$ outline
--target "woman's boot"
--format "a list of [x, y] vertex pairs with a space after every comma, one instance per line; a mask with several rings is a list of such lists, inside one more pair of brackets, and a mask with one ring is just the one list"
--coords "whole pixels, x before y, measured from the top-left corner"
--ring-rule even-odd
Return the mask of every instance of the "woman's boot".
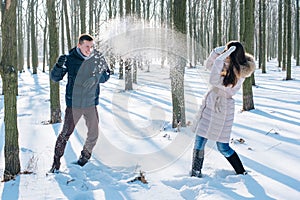
[[244, 168], [240, 159], [236, 152], [234, 152], [230, 157], [226, 157], [226, 158], [232, 166], [237, 174], [245, 174], [243, 175], [247, 174], [247, 173]]
[[192, 167], [191, 176], [193, 176], [201, 178], [202, 176], [201, 170], [203, 165], [204, 155], [204, 150], [200, 150], [194, 149], [193, 152], [193, 156]]

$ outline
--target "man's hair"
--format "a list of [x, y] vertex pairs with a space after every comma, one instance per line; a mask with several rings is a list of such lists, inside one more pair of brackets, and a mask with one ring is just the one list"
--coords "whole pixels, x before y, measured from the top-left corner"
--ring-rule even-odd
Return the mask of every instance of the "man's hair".
[[78, 40], [80, 45], [81, 44], [82, 44], [84, 40], [91, 41], [95, 40], [94, 39], [90, 34], [85, 33], [80, 35]]

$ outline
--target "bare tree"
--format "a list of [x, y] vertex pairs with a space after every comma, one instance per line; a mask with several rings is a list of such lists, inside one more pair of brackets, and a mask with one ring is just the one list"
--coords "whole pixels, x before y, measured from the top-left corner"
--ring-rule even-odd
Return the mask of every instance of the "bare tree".
[[[58, 56], [59, 47], [58, 42], [58, 33], [56, 21], [56, 8], [55, 4], [56, 4], [55, 0], [47, 0], [47, 11], [49, 22], [48, 28], [49, 32], [49, 53], [50, 51], [49, 58], [49, 71], [51, 71], [55, 63]], [[50, 123], [57, 123], [61, 122], [61, 113], [60, 102], [59, 87], [59, 83], [56, 83], [50, 80], [50, 84]]]
[[239, 38], [240, 36], [240, 41], [243, 42], [244, 42], [244, 38], [245, 24], [245, 13], [244, 15], [245, 10], [244, 3], [245, 5], [244, 0], [240, 0], [240, 8], [239, 6], [240, 14], [240, 28], [239, 32], [240, 34]]
[[213, 47], [216, 47], [218, 44], [218, 30], [217, 32], [218, 28], [218, 0], [213, 0], [213, 7], [214, 5], [213, 10], [214, 10], [213, 21]]
[[86, 31], [86, 0], [79, 0], [80, 4], [80, 15], [81, 33], [85, 33]]
[[[130, 58], [126, 58], [125, 63], [124, 61], [125, 69], [125, 90], [132, 90], [133, 88], [133, 84], [132, 79], [133, 81], [132, 74], [132, 68], [133, 60]], [[131, 15], [131, 0], [126, 0], [125, 3], [126, 15], [127, 17]]]
[[30, 56], [31, 48], [30, 50], [31, 45], [30, 34], [30, 20], [31, 12], [30, 7], [31, 9], [30, 2], [29, 0], [27, 2], [27, 22], [26, 20], [27, 24], [26, 28], [27, 32], [27, 69], [30, 69], [31, 64], [30, 62], [31, 58], [30, 60], [31, 57]]
[[[183, 59], [187, 57], [185, 55], [181, 55], [182, 57], [177, 58], [177, 61], [175, 62], [175, 66], [172, 66], [170, 72], [171, 82], [172, 102], [173, 112], [172, 127], [174, 128], [180, 126], [178, 125], [185, 126], [186, 126], [185, 106], [184, 89], [184, 75], [186, 63], [186, 60]], [[187, 30], [186, 23], [186, 0], [174, 0], [174, 11], [173, 15], [174, 19], [174, 28], [175, 30], [180, 32], [181, 33], [186, 34]], [[188, 44], [182, 44], [186, 46]]]
[[66, 27], [66, 31], [67, 39], [68, 50], [72, 48], [71, 39], [70, 27], [69, 20], [68, 10], [67, 6], [67, 2], [66, 1], [68, 0], [62, 0], [62, 2], [65, 18], [65, 24], [64, 26]]
[[283, 5], [284, 9], [283, 14], [284, 15], [283, 20], [283, 45], [282, 43], [283, 47], [281, 48], [283, 48], [282, 55], [282, 70], [285, 71], [286, 71], [287, 57], [287, 22], [286, 24], [287, 20], [287, 7], [286, 0], [283, 0]]
[[[246, 0], [245, 3], [245, 8], [247, 8], [244, 13], [245, 15], [245, 28], [244, 35], [245, 47], [248, 53], [254, 54], [254, 35], [255, 21], [254, 17], [255, 5], [255, 0]], [[254, 109], [253, 93], [252, 88], [252, 82], [251, 77], [247, 77], [249, 78], [246, 78], [243, 84], [243, 110], [248, 111]]]
[[119, 9], [120, 17], [123, 17], [124, 16], [123, 7], [123, 0], [119, 0]]
[[47, 61], [48, 56], [47, 51], [48, 53], [47, 48], [47, 38], [48, 40], [47, 36], [48, 36], [47, 32], [49, 31], [47, 31], [48, 23], [47, 25], [48, 21], [47, 12], [44, 13], [46, 13], [45, 24], [43, 28], [44, 33], [43, 34], [43, 67], [42, 72], [43, 72], [47, 71], [45, 70]]
[[17, 9], [18, 13], [17, 15], [18, 19], [17, 37], [18, 43], [18, 70], [21, 74], [24, 70], [24, 46], [23, 29], [23, 6], [21, 6], [23, 2], [23, 0], [19, 0], [18, 3], [20, 6], [19, 5]]
[[237, 40], [238, 38], [237, 32], [238, 34], [237, 28], [236, 15], [236, 5], [235, 0], [231, 0], [230, 7], [230, 17], [228, 18], [229, 22], [229, 29], [228, 36], [228, 40]]
[[287, 57], [287, 62], [286, 80], [292, 80], [291, 73], [291, 68], [292, 50], [292, 25], [291, 20], [292, 22], [291, 15], [292, 17], [291, 11], [292, 13], [291, 4], [291, 0], [285, 0], [287, 16], [285, 19], [285, 24], [287, 24], [287, 52], [286, 59]]
[[296, 29], [295, 33], [296, 37], [296, 57], [295, 55], [296, 61], [296, 65], [299, 66], [300, 66], [300, 37], [299, 22], [300, 24], [299, 15], [300, 9], [299, 4], [299, 0], [297, 0], [296, 3]]
[[258, 64], [262, 71], [262, 73], [266, 73], [266, 35], [266, 2], [264, 1], [260, 1], [259, 4], [259, 64]]
[[218, 47], [220, 45], [222, 45], [222, 0], [218, 0], [218, 13], [217, 11], [218, 19], [218, 45], [217, 43]]
[[17, 71], [18, 73], [17, 64], [17, 34], [16, 30], [17, 24], [16, 12], [17, 0], [6, 0], [3, 6], [2, 13], [2, 22], [1, 26], [2, 30], [2, 42], [3, 42], [1, 66], [3, 84], [4, 96], [4, 113], [5, 135], [5, 141], [4, 152], [5, 160], [4, 181], [8, 181], [14, 178], [20, 171], [19, 147], [18, 140], [19, 136], [17, 124], [17, 92], [18, 88], [17, 81]]
[[94, 6], [95, 6], [94, 4], [94, 0], [89, 0], [89, 21], [88, 25], [89, 29], [89, 33], [92, 34], [94, 31], [94, 18], [93, 14]]
[[63, 2], [60, 3], [62, 3], [61, 10], [60, 20], [61, 30], [60, 29], [61, 33], [60, 36], [61, 40], [60, 42], [61, 48], [61, 52], [64, 53], [65, 51], [65, 28], [64, 30], [65, 24], [64, 22], [65, 18], [64, 20], [63, 8], [64, 10], [63, 6]]
[[124, 61], [125, 69], [125, 90], [133, 90], [132, 73], [132, 59], [130, 58], [126, 58], [125, 63]]
[[35, 14], [35, 9], [36, 0], [31, 0], [30, 3], [30, 12], [31, 10], [30, 19], [30, 24], [31, 32], [30, 30], [31, 36], [31, 49], [32, 55], [31, 53], [32, 66], [33, 74], [37, 74], [38, 60], [37, 42], [36, 39], [37, 38], [36, 31]]
[[278, 37], [277, 35], [278, 41], [278, 49], [277, 53], [278, 67], [282, 67], [282, 47], [283, 49], [282, 42], [282, 0], [279, 0], [278, 3]]

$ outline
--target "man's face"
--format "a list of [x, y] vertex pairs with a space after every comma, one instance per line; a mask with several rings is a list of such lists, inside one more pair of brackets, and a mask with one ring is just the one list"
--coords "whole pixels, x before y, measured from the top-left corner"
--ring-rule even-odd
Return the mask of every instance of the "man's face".
[[79, 42], [77, 46], [78, 47], [83, 55], [87, 57], [90, 56], [91, 53], [93, 49], [94, 42], [92, 41], [84, 40], [81, 45]]

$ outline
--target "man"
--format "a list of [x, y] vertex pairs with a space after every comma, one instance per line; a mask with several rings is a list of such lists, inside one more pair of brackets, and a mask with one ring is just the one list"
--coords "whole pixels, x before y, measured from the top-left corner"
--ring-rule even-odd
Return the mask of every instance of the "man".
[[85, 165], [91, 157], [92, 151], [97, 141], [99, 133], [98, 125], [99, 121], [97, 108], [96, 107], [99, 103], [99, 98], [100, 90], [99, 83], [104, 83], [110, 78], [110, 71], [103, 55], [93, 49], [94, 44], [94, 40], [92, 36], [88, 34], [83, 34], [79, 36], [77, 47], [70, 50], [68, 55], [61, 55], [51, 71], [51, 79], [56, 82], [62, 80], [66, 73], [68, 74], [67, 79], [66, 92], [65, 96], [66, 106], [64, 122], [63, 128], [56, 141], [54, 153], [54, 160], [50, 172], [56, 172], [60, 167], [60, 159], [63, 155], [68, 140], [80, 118], [83, 116], [85, 120], [88, 131], [86, 140], [77, 163], [81, 166]]

